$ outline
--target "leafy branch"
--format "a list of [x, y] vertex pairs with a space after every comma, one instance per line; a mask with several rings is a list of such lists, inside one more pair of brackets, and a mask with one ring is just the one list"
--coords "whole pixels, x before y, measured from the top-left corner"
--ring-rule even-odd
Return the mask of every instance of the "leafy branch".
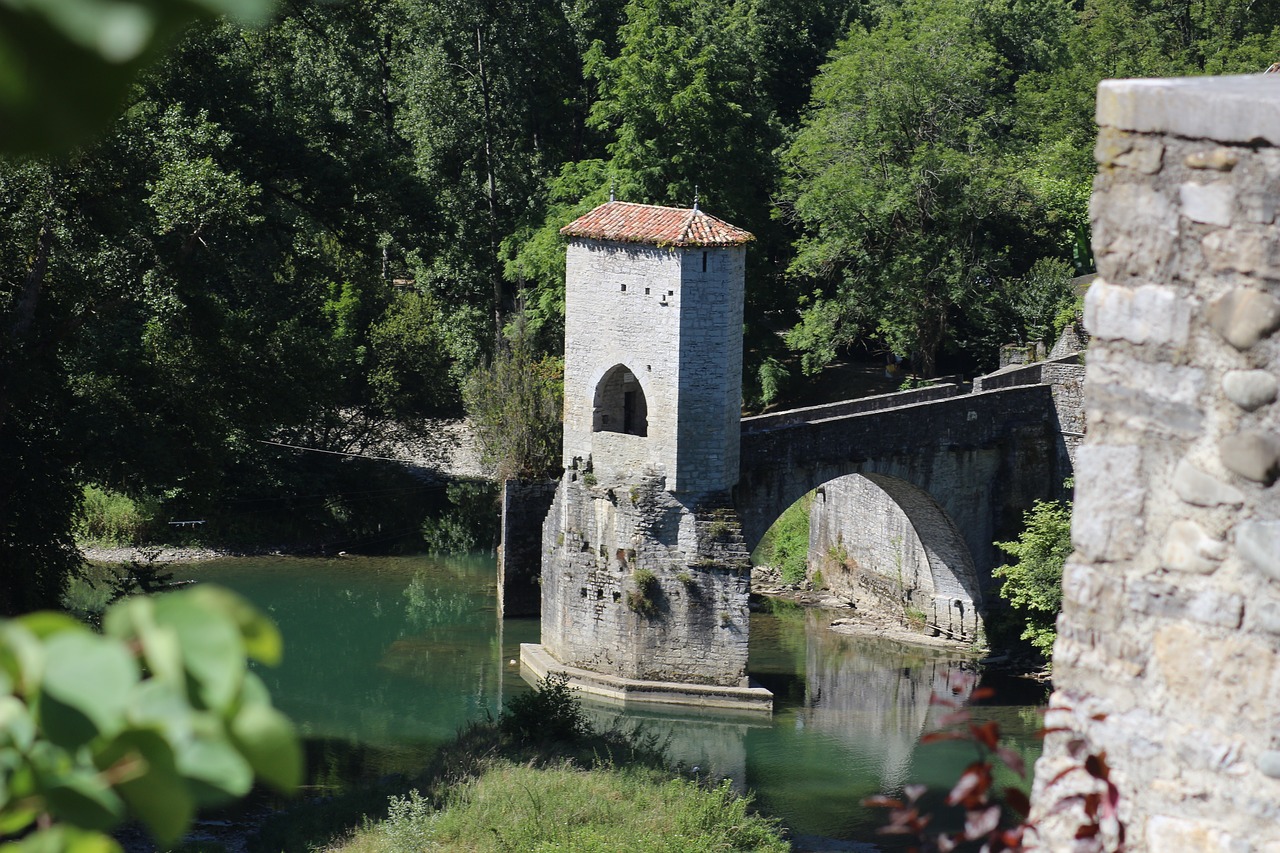
[[274, 666], [281, 656], [281, 637], [273, 624], [249, 603], [224, 589], [203, 586], [156, 597], [135, 596], [108, 609], [100, 635], [65, 614], [42, 612], [0, 622], [0, 838], [18, 839], [0, 845], [2, 853], [118, 853], [120, 847], [105, 833], [129, 817], [142, 821], [160, 844], [173, 844], [185, 833], [198, 807], [217, 806], [247, 794], [256, 777], [284, 792], [296, 787], [302, 768], [301, 751], [289, 720], [273, 707], [263, 682], [246, 666], [246, 657]]

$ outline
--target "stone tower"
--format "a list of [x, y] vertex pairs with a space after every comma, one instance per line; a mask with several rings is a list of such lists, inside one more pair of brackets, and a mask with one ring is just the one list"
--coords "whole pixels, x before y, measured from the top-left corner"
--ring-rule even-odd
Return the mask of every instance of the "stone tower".
[[564, 466], [569, 469], [590, 459], [597, 479], [626, 479], [650, 468], [664, 475], [668, 491], [692, 494], [729, 490], [737, 481], [741, 404], [742, 325], [745, 245], [753, 235], [699, 211], [610, 201], [570, 224], [560, 232], [570, 238], [567, 254]]
[[728, 493], [738, 480], [741, 392], [743, 287], [746, 245], [753, 235], [700, 211], [609, 201], [561, 230], [568, 237], [566, 291], [564, 474], [543, 530], [542, 645], [521, 650], [534, 672], [567, 668], [585, 690], [696, 704], [736, 704], [744, 694], [767, 706], [767, 691], [746, 687], [749, 562]]

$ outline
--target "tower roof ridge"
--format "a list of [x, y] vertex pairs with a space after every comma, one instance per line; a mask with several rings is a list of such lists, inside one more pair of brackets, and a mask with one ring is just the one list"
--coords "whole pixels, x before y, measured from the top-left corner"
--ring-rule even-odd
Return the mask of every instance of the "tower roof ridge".
[[696, 207], [691, 209], [613, 201], [601, 205], [562, 228], [559, 233], [564, 236], [624, 242], [648, 243], [664, 246], [725, 246], [742, 245], [755, 239], [751, 233], [704, 212]]

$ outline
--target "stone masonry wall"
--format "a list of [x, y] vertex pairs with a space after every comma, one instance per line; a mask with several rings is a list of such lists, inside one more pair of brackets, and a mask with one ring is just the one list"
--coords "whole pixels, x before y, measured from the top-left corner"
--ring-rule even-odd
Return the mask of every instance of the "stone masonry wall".
[[[567, 250], [565, 412], [564, 465], [572, 468], [575, 459], [590, 463], [604, 479], [638, 478], [650, 468], [660, 471], [672, 491], [711, 492], [729, 489], [737, 481], [741, 399], [741, 347], [744, 247], [684, 249], [580, 239], [571, 241]], [[634, 374], [646, 398], [648, 427], [645, 437], [593, 430], [595, 390], [606, 373], [620, 363]]]
[[747, 686], [749, 555], [743, 543], [740, 528], [725, 494], [720, 502], [705, 498], [696, 506], [681, 502], [655, 472], [635, 481], [606, 484], [590, 480], [571, 468], [565, 475], [544, 526], [544, 576], [542, 606], [542, 644], [560, 663], [632, 679]]
[[[1047, 817], [1062, 798], [1088, 783], [1083, 770], [1059, 776], [1089, 754], [1107, 753], [1131, 850], [1165, 853], [1280, 853], [1280, 488], [1280, 404], [1276, 404], [1280, 349], [1280, 81], [1259, 77], [1103, 82], [1098, 101], [1097, 176], [1091, 208], [1094, 248], [1100, 276], [1087, 295], [1085, 325], [1093, 336], [1087, 358], [1087, 438], [1077, 452], [1073, 554], [1065, 569], [1049, 726], [1071, 730], [1049, 736], [1036, 772], [1035, 812]], [[1047, 850], [1080, 850], [1071, 811], [1046, 818], [1041, 841]]]
[[929, 495], [904, 481], [878, 476], [849, 475], [830, 481], [817, 490], [810, 511], [810, 545], [808, 560], [809, 570], [820, 569], [826, 586], [835, 594], [868, 609], [900, 616], [907, 621], [923, 619], [930, 632], [973, 641], [978, 640], [982, 621], [975, 599], [981, 600], [974, 564], [959, 532]]

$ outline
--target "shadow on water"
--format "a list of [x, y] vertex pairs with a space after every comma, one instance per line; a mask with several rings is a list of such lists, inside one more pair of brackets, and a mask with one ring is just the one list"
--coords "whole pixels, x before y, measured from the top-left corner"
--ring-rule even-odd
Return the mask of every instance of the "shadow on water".
[[[505, 700], [530, 688], [518, 676], [519, 644], [538, 640], [537, 619], [497, 619], [493, 558], [348, 557], [340, 559], [249, 558], [178, 567], [178, 574], [231, 587], [258, 603], [278, 622], [286, 641], [286, 659], [278, 669], [259, 669], [278, 705], [295, 721], [307, 742], [309, 784], [313, 793], [331, 794], [393, 774], [413, 772], [469, 721], [495, 716]], [[928, 702], [934, 691], [950, 694], [973, 663], [957, 654], [828, 631], [829, 614], [782, 608], [752, 615], [749, 671], [775, 694], [774, 716], [711, 715], [655, 709], [623, 711], [587, 700], [583, 703], [598, 726], [635, 727], [667, 744], [670, 758], [713, 778], [728, 778], [755, 793], [759, 806], [798, 833], [871, 841], [882, 817], [859, 806], [862, 798], [918, 781], [940, 787], [950, 785], [974, 756], [959, 743], [918, 746], [920, 735], [935, 723], [940, 709]], [[1016, 696], [1004, 685], [996, 701], [976, 709], [979, 717], [998, 720], [1030, 760], [1039, 749], [1031, 736], [1040, 723], [1035, 710], [1044, 694]]]

